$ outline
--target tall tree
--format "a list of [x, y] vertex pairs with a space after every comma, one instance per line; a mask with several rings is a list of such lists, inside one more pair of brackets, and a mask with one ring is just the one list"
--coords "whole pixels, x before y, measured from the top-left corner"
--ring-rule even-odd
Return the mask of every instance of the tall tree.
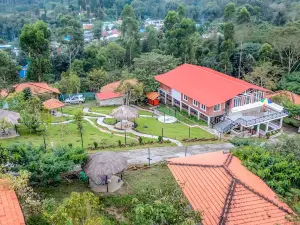
[[224, 19], [225, 21], [229, 21], [229, 20], [233, 19], [234, 15], [235, 15], [236, 7], [235, 3], [231, 2], [229, 2], [226, 6], [224, 10]]
[[[194, 43], [192, 37], [196, 31], [196, 27], [194, 21], [190, 19], [184, 18], [181, 16], [179, 16], [179, 13], [174, 11], [169, 11], [164, 21], [165, 25], [165, 29], [167, 45], [167, 53], [171, 55], [172, 53], [176, 57], [181, 58], [183, 63], [192, 62], [195, 60], [194, 50]], [[180, 7], [178, 11], [183, 11]]]
[[83, 53], [84, 42], [82, 25], [81, 25], [80, 21], [75, 18], [75, 17], [68, 15], [62, 15], [59, 17], [59, 21], [58, 38], [59, 42], [64, 46], [64, 53], [65, 51], [68, 56], [69, 60], [69, 66], [71, 70], [72, 61], [79, 55]]
[[244, 76], [244, 79], [249, 82], [266, 88], [272, 90], [276, 88], [279, 81], [281, 77], [282, 70], [277, 66], [273, 66], [270, 62], [266, 62], [257, 67], [254, 68], [253, 72], [249, 73]]
[[22, 50], [26, 53], [28, 58], [30, 62], [29, 65], [27, 78], [30, 80], [37, 81], [39, 82], [43, 80], [45, 74], [49, 73], [51, 67], [50, 64], [50, 37], [51, 33], [46, 24], [42, 21], [38, 21], [33, 24], [27, 24], [23, 26], [22, 32], [20, 36], [20, 45]]
[[136, 19], [133, 8], [129, 5], [125, 5], [125, 6], [121, 14], [121, 17], [123, 21], [122, 24], [121, 28], [122, 38], [125, 45], [126, 51], [127, 56], [128, 54], [128, 64], [131, 65], [132, 63], [133, 58], [138, 54], [140, 50], [139, 47], [140, 44], [138, 30], [138, 22]]
[[5, 88], [6, 88], [10, 85], [15, 83], [19, 81], [19, 76], [18, 71], [20, 68], [14, 60], [5, 52], [1, 50], [0, 51], [0, 89]]
[[281, 28], [276, 29], [271, 35], [270, 39], [272, 40], [273, 45], [276, 49], [279, 55], [280, 62], [283, 67], [285, 67], [289, 75], [292, 72], [297, 70], [299, 66], [300, 60], [300, 44], [298, 40], [299, 40], [300, 34], [300, 28], [297, 27], [297, 24], [290, 24], [292, 25]]
[[94, 69], [88, 73], [88, 81], [90, 89], [90, 91], [99, 92], [102, 86], [103, 86], [108, 83], [108, 76], [106, 72], [102, 69]]
[[246, 23], [250, 22], [250, 14], [246, 7], [242, 7], [244, 8], [241, 8], [238, 14], [237, 22], [240, 24]]

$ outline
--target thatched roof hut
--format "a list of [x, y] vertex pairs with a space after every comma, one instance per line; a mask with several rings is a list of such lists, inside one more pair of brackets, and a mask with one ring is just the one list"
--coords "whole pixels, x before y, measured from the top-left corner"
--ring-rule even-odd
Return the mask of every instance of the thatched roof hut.
[[12, 111], [4, 110], [0, 109], [0, 121], [3, 118], [8, 122], [14, 125], [17, 124], [18, 124], [18, 120], [20, 119], [20, 114]]
[[133, 120], [138, 117], [138, 113], [137, 109], [134, 108], [130, 106], [124, 105], [123, 105], [119, 107], [115, 109], [114, 109], [110, 115], [114, 117], [115, 118], [120, 121], [125, 120]]
[[89, 156], [88, 160], [83, 169], [86, 174], [95, 184], [99, 185], [103, 182], [103, 178], [109, 176], [122, 172], [127, 168], [127, 160], [121, 155], [115, 152], [101, 152], [90, 155]]

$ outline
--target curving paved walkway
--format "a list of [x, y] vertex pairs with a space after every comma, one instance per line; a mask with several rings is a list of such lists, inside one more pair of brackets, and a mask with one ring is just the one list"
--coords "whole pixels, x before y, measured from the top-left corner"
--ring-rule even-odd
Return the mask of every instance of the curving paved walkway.
[[[113, 125], [109, 125], [105, 123], [104, 122], [105, 117], [101, 117], [97, 119], [97, 124], [99, 124], [101, 126], [105, 127], [110, 130], [115, 132], [124, 133], [126, 133], [125, 132], [124, 130], [120, 130], [116, 129]], [[158, 139], [158, 136], [146, 134], [138, 132], [132, 129], [128, 129], [130, 130], [126, 130], [126, 132], [127, 132], [135, 135], [141, 137], [156, 139]], [[174, 143], [178, 146], [183, 146], [181, 142], [174, 139], [169, 138], [165, 137], [164, 136], [164, 140], [168, 140], [173, 143]]]

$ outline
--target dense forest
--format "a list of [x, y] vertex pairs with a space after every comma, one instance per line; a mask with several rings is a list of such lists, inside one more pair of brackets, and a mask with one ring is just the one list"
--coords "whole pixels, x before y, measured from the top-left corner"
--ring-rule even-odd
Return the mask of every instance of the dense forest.
[[[0, 43], [5, 44], [11, 44], [21, 49], [17, 57], [9, 51], [1, 52], [1, 70], [5, 71], [1, 76], [1, 86], [5, 87], [20, 81], [16, 71], [29, 62], [28, 75], [26, 79], [54, 83], [64, 92], [89, 91], [97, 91], [103, 85], [111, 81], [128, 77], [137, 77], [144, 85], [145, 91], [156, 89], [156, 84], [153, 79], [153, 75], [167, 71], [183, 63], [197, 64], [211, 68], [265, 87], [272, 90], [285, 89], [300, 94], [300, 74], [299, 70], [300, 50], [300, 45], [298, 40], [300, 36], [300, 16], [297, 12], [300, 7], [300, 1], [238, 0], [231, 2], [227, 0], [217, 0], [213, 1], [203, 0], [132, 0], [16, 0], [12, 1], [0, 0]], [[122, 24], [117, 24], [115, 28], [121, 30], [121, 36], [117, 40], [111, 41], [101, 39], [104, 22], [122, 20]], [[84, 43], [82, 23], [93, 23], [94, 41]], [[147, 18], [164, 20], [164, 26], [160, 29], [144, 25]], [[67, 87], [68, 83], [74, 83], [73, 88]], [[72, 37], [66, 41], [64, 37]], [[140, 33], [141, 28], [146, 31]], [[38, 41], [33, 44], [32, 40]]]

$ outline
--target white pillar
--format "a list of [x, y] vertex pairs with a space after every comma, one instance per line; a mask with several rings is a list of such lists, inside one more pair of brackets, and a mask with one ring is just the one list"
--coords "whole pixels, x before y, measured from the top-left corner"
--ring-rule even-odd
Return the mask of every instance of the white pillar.
[[258, 124], [257, 127], [257, 134], [259, 137], [260, 125], [261, 124]]
[[201, 112], [197, 111], [197, 119], [200, 120], [200, 113]]
[[166, 105], [167, 103], [167, 94], [165, 92], [165, 99], [164, 100]]
[[282, 119], [281, 117], [280, 122], [279, 128], [281, 129], [282, 127], [283, 121], [283, 117]]
[[209, 117], [207, 117], [208, 121], [207, 119], [208, 125], [209, 127], [210, 123], [211, 118]]
[[190, 106], [188, 106], [188, 114], [190, 117]]
[[172, 96], [172, 106], [174, 106], [174, 98]]
[[182, 102], [180, 100], [180, 111], [182, 111]]
[[265, 132], [267, 133], [269, 128], [269, 122], [266, 123], [266, 128]]

